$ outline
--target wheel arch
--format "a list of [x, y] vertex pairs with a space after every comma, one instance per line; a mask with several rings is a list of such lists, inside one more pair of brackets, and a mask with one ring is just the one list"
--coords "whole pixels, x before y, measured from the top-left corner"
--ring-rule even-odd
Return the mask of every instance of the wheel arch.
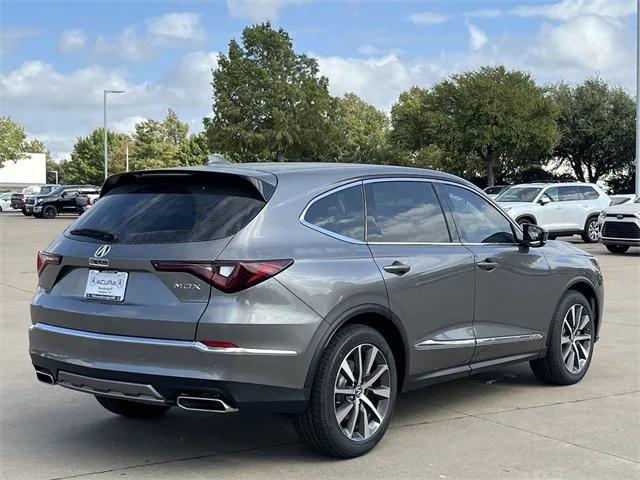
[[600, 301], [598, 297], [596, 289], [590, 281], [584, 278], [579, 278], [571, 282], [564, 291], [559, 301], [561, 301], [565, 294], [572, 290], [580, 293], [585, 296], [585, 297], [590, 304], [594, 315], [594, 322], [596, 333], [596, 340], [599, 334], [600, 325], [601, 321], [600, 316]]
[[408, 368], [408, 358], [409, 352], [407, 346], [406, 333], [399, 320], [388, 308], [375, 304], [367, 304], [354, 307], [340, 315], [334, 320], [330, 322], [330, 327], [324, 335], [317, 347], [308, 370], [305, 382], [305, 387], [311, 387], [320, 357], [330, 341], [339, 330], [346, 325], [359, 324], [367, 325], [380, 333], [388, 343], [393, 353], [397, 371], [398, 392], [402, 391], [403, 385]]

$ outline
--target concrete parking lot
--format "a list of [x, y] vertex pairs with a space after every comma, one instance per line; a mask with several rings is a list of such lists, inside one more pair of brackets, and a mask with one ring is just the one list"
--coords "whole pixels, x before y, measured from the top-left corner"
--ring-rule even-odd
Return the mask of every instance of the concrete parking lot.
[[631, 479], [640, 477], [640, 249], [619, 257], [608, 253], [602, 245], [578, 245], [596, 254], [602, 266], [606, 284], [604, 323], [590, 371], [581, 383], [568, 387], [549, 387], [538, 382], [526, 365], [511, 367], [402, 395], [389, 431], [375, 451], [361, 458], [339, 462], [308, 451], [299, 443], [287, 419], [277, 415], [264, 416], [244, 414], [220, 416], [174, 410], [158, 421], [138, 421], [119, 418], [102, 409], [91, 396], [37, 383], [27, 352], [28, 305], [36, 282], [35, 257], [72, 219], [39, 220], [7, 212], [0, 215], [0, 476], [7, 479], [112, 478], [156, 479], [163, 478], [197, 479], [212, 478], [418, 478], [449, 479], [468, 478], [491, 479]]

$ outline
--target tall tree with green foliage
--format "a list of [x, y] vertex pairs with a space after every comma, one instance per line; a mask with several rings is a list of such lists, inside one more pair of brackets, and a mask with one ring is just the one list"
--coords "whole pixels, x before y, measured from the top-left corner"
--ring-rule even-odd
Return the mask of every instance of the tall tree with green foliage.
[[170, 108], [163, 122], [149, 119], [136, 124], [130, 154], [130, 165], [133, 170], [203, 164], [206, 159], [206, 147], [203, 135], [199, 134], [188, 136], [188, 125], [180, 120], [176, 113]]
[[554, 152], [554, 156], [572, 169], [577, 179], [584, 181], [595, 182], [605, 175], [620, 174], [627, 171], [632, 167], [635, 156], [635, 103], [632, 97], [620, 87], [612, 86], [598, 78], [591, 78], [576, 86], [558, 84], [552, 89], [553, 97], [559, 107], [558, 123], [560, 134], [560, 138]]
[[354, 93], [348, 93], [341, 97], [336, 99], [335, 120], [335, 133], [332, 156], [335, 161], [357, 163], [384, 163], [390, 160], [388, 143], [389, 120], [386, 114], [361, 99]]
[[[79, 137], [74, 145], [71, 158], [63, 163], [66, 184], [86, 184], [101, 185], [104, 180], [104, 172], [103, 129], [97, 128], [85, 137]], [[125, 170], [124, 163], [125, 143], [131, 139], [125, 134], [107, 131], [107, 139], [109, 154], [109, 174], [119, 173]]]
[[23, 149], [26, 138], [25, 127], [14, 121], [9, 117], [0, 117], [0, 167], [2, 167], [6, 161], [16, 161], [22, 158]]
[[486, 67], [456, 75], [436, 85], [430, 90], [414, 89], [400, 98], [400, 102], [392, 110], [393, 140], [417, 152], [425, 148], [436, 149], [441, 161], [459, 163], [467, 174], [484, 171], [488, 185], [493, 185], [497, 176], [515, 174], [523, 168], [542, 163], [553, 149], [558, 136], [555, 122], [556, 108], [554, 103], [527, 73], [516, 71], [509, 71], [502, 67]]
[[242, 34], [242, 42], [230, 41], [228, 55], [220, 54], [218, 61], [218, 69], [213, 72], [213, 117], [204, 119], [210, 150], [224, 154], [238, 161], [283, 160], [317, 160], [328, 159], [335, 101], [328, 93], [328, 79], [320, 75], [317, 60], [295, 52], [289, 34], [282, 29], [274, 30], [269, 22], [245, 28]]

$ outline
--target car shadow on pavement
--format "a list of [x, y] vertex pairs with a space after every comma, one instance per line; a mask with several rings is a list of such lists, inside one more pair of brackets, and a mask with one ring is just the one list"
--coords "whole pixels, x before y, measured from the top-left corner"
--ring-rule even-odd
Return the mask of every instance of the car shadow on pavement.
[[[285, 415], [241, 412], [229, 415], [188, 412], [175, 408], [158, 420], [138, 420], [119, 417], [102, 410], [96, 401], [94, 405], [87, 405], [84, 399], [81, 405], [90, 407], [86, 415], [55, 431], [56, 442], [60, 447], [62, 457], [69, 456], [70, 461], [77, 455], [82, 455], [84, 465], [103, 465], [114, 460], [122, 468], [196, 459], [214, 468], [221, 462], [228, 463], [227, 454], [243, 454], [258, 455], [262, 463], [266, 458], [270, 463], [290, 461], [316, 463], [326, 462], [328, 458], [305, 448], [299, 441], [291, 423]], [[517, 366], [484, 373], [480, 375], [429, 387], [401, 395], [391, 425], [391, 429], [459, 418], [466, 415], [429, 402], [429, 398], [435, 398], [437, 402], [447, 404], [447, 399], [464, 395], [469, 402], [482, 404], [485, 396], [490, 397], [498, 393], [492, 388], [474, 388], [474, 383], [488, 385], [538, 387], [542, 385], [524, 368]]]

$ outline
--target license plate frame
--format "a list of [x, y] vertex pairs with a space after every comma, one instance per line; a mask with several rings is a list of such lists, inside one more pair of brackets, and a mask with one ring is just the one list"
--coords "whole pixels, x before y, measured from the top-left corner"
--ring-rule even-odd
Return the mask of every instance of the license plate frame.
[[98, 300], [119, 303], [123, 302], [125, 298], [129, 272], [125, 272], [110, 270], [104, 270], [90, 269], [88, 274], [84, 292], [84, 298], [92, 300]]

